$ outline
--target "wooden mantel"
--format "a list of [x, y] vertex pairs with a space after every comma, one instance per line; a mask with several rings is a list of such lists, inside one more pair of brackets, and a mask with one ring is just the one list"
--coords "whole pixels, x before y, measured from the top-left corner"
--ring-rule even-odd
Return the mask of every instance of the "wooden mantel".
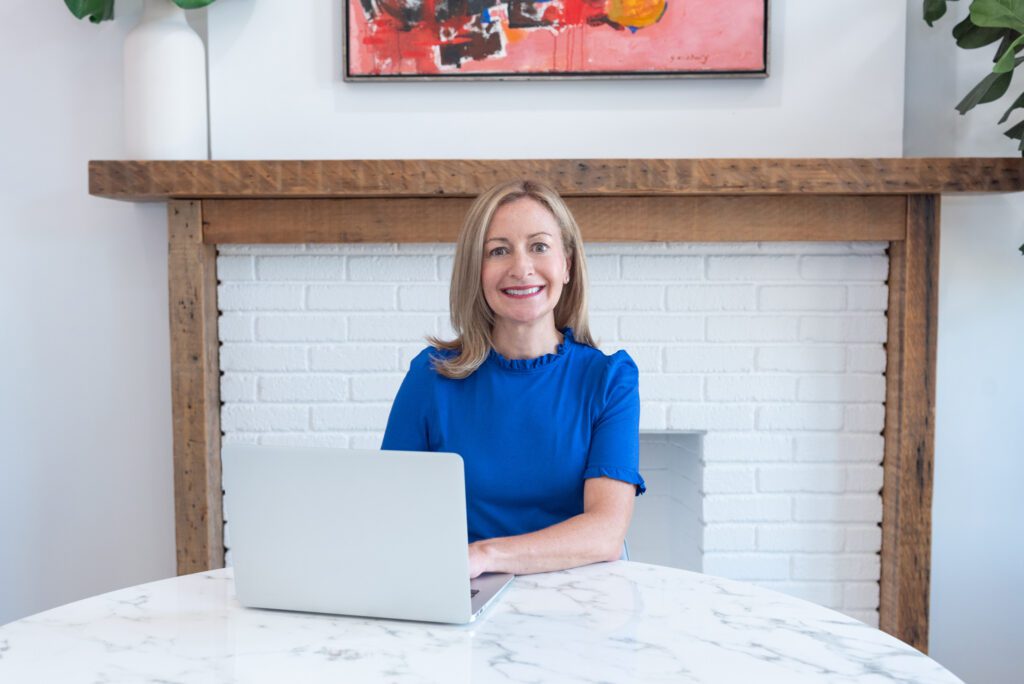
[[1020, 158], [892, 158], [884, 159], [696, 159], [236, 161], [92, 161], [89, 165], [89, 193], [123, 201], [168, 201], [170, 298], [177, 557], [179, 574], [223, 566], [216, 244], [233, 243], [385, 242], [453, 242], [471, 198], [494, 183], [513, 178], [536, 178], [548, 182], [567, 198], [588, 241], [889, 241], [890, 248], [886, 399], [880, 601], [880, 628], [923, 651], [927, 651], [929, 593], [940, 194], [1019, 191], [1024, 190], [1024, 161]]

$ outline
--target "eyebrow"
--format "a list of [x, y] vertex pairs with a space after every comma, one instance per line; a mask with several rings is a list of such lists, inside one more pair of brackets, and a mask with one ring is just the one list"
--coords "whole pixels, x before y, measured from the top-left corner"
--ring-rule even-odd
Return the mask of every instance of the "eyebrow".
[[[494, 237], [496, 238], [491, 238], [485, 241], [485, 243], [493, 241], [502, 241], [508, 243], [512, 242], [508, 239], [503, 237]], [[532, 238], [541, 235], [551, 237], [550, 233], [544, 232], [539, 232], [533, 234], [527, 237]]]

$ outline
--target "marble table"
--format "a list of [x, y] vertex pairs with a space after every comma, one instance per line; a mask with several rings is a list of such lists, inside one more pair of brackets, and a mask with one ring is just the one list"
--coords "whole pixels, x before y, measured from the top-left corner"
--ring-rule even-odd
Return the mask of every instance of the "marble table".
[[0, 627], [0, 682], [344, 682], [545, 683], [636, 682], [858, 682], [952, 683], [960, 681], [933, 660], [883, 632], [820, 606], [744, 583], [659, 566], [620, 561], [553, 573], [519, 577], [475, 623], [458, 626], [247, 609], [237, 603], [230, 569], [195, 574], [137, 586], [73, 603]]

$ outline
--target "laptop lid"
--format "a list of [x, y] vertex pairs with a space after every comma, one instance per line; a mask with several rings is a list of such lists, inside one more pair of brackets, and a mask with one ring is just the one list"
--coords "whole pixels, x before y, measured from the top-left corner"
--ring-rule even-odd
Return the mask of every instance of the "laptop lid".
[[463, 460], [457, 454], [239, 445], [224, 445], [222, 454], [226, 517], [238, 599], [244, 606], [437, 622], [465, 623], [472, 619], [468, 558]]

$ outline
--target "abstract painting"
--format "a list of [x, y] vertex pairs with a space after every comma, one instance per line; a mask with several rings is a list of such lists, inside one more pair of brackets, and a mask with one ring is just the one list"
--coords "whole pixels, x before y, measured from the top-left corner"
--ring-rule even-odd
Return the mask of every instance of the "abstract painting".
[[730, 75], [767, 76], [767, 0], [346, 0], [345, 73], [346, 80], [586, 78], [699, 76]]

